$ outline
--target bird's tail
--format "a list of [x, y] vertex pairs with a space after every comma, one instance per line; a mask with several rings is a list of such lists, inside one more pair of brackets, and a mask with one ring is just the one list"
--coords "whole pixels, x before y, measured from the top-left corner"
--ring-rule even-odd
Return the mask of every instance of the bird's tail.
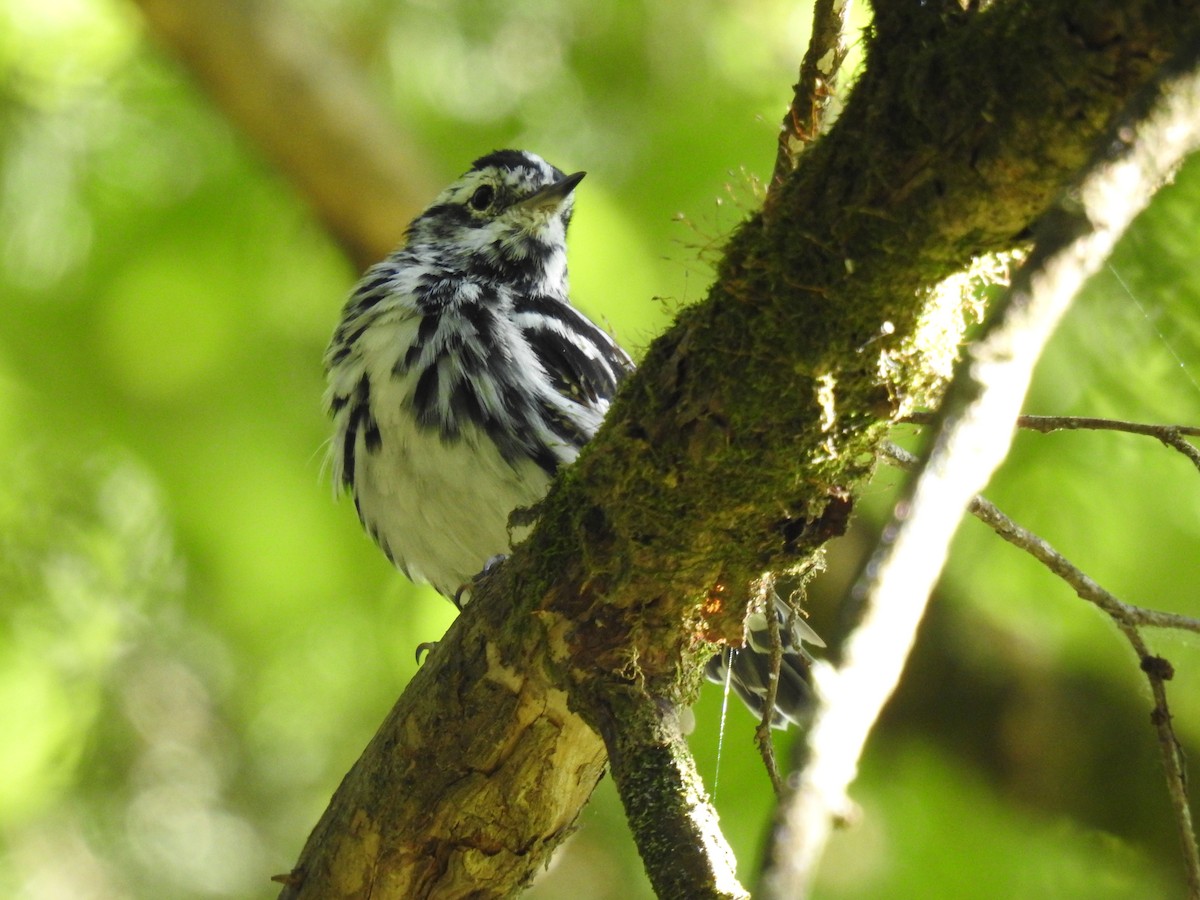
[[[822, 648], [825, 643], [799, 615], [795, 614], [780, 597], [776, 596], [770, 602], [770, 611], [778, 623], [782, 653], [778, 683], [771, 723], [774, 728], [787, 728], [789, 724], [805, 725], [811, 716], [815, 697], [812, 686], [811, 665], [813, 658], [804, 647], [804, 642]], [[761, 718], [766, 700], [771, 669], [771, 640], [769, 623], [764, 612], [754, 612], [748, 616], [745, 629], [746, 643], [741, 649], [726, 649], [714, 656], [706, 666], [705, 673], [708, 680], [724, 685], [727, 679], [737, 694], [756, 716]]]

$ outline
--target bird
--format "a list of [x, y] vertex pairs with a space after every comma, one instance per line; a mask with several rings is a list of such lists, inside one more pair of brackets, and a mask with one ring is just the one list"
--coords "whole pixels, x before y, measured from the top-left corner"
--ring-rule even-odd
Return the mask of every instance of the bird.
[[[538, 504], [558, 471], [572, 463], [600, 426], [620, 385], [635, 370], [632, 359], [607, 332], [569, 302], [566, 237], [582, 172], [567, 174], [532, 152], [509, 149], [482, 155], [409, 224], [403, 244], [363, 275], [348, 297], [324, 357], [327, 384], [323, 402], [334, 427], [329, 456], [336, 489], [351, 493], [362, 526], [389, 559], [414, 583], [426, 583], [457, 604], [463, 588], [525, 536], [529, 526], [509, 524], [512, 512]], [[777, 602], [784, 651], [772, 725], [804, 722], [812, 705], [808, 654], [801, 642], [813, 643], [811, 630]], [[711, 680], [728, 681], [752, 710], [762, 715], [767, 681], [766, 616], [748, 630], [745, 649], [716, 656], [705, 670]]]

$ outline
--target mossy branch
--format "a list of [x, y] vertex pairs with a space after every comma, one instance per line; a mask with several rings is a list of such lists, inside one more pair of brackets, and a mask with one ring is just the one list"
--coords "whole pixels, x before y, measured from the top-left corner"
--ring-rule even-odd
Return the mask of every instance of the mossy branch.
[[[753, 216], [732, 236], [712, 292], [652, 345], [641, 369], [621, 393], [602, 432], [541, 504], [536, 531], [487, 582], [409, 687], [334, 797], [281, 891], [283, 897], [509, 896], [531, 880], [573, 825], [605, 765], [604, 731], [610, 748], [639, 744], [610, 713], [638, 694], [637, 709], [688, 699], [711, 641], [738, 640], [751, 584], [760, 573], [800, 564], [846, 524], [852, 496], [870, 472], [889, 423], [939, 387], [938, 363], [953, 352], [961, 332], [961, 312], [934, 303], [932, 287], [978, 255], [1011, 247], [1083, 164], [1107, 121], [1172, 53], [1197, 17], [1197, 2], [1054, 0], [1043, 3], [998, 2], [981, 14], [919, 3], [920, 16], [891, 18], [868, 42], [867, 67], [835, 127], [776, 189], [771, 217]], [[229, 77], [187, 50], [187, 18], [204, 15], [205, 4], [142, 0], [176, 17], [162, 31], [206, 83]], [[230, 45], [249, 42], [223, 64], [271, 67], [260, 29], [247, 26]], [[232, 91], [212, 93], [253, 138], [273, 147]], [[335, 220], [348, 248], [372, 246], [350, 215]], [[287, 94], [289, 72], [280, 72], [279, 95]], [[316, 121], [294, 109], [291, 121]]]

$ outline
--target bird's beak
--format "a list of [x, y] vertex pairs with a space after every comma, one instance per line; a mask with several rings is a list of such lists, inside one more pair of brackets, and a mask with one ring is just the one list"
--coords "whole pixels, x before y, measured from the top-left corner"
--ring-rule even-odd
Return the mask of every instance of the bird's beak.
[[569, 197], [577, 185], [585, 176], [586, 172], [578, 172], [567, 176], [549, 185], [514, 205], [518, 208], [526, 210], [541, 210], [548, 211], [558, 209], [567, 197]]

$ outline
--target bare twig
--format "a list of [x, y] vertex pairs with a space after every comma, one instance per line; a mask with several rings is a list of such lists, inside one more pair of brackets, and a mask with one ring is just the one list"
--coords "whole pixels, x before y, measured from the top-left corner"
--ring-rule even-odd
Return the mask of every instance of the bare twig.
[[776, 160], [770, 184], [772, 191], [795, 167], [797, 158], [805, 146], [816, 138], [822, 128], [824, 115], [832, 101], [840, 68], [847, 54], [846, 23], [850, 4], [849, 0], [815, 0], [811, 38], [800, 68], [798, 81], [793, 87], [793, 98], [781, 124]]
[[1200, 427], [1180, 425], [1159, 425], [1086, 417], [1022, 416], [1018, 420], [1019, 427], [1046, 433], [1059, 430], [1073, 430], [1086, 429], [1119, 431], [1155, 437], [1165, 445], [1182, 453], [1200, 470], [1200, 450], [1186, 440], [1185, 436], [1200, 436]]
[[1200, 857], [1187, 789], [1186, 761], [1183, 749], [1174, 732], [1164, 682], [1174, 676], [1169, 661], [1150, 653], [1136, 628], [1118, 624], [1140, 658], [1140, 667], [1147, 677], [1156, 704], [1150, 715], [1158, 734], [1168, 789], [1183, 851], [1187, 873], [1189, 896], [1194, 900], [1200, 897]]
[[1071, 586], [1079, 597], [1095, 605], [1109, 615], [1131, 644], [1148, 679], [1156, 705], [1150, 717], [1158, 733], [1168, 790], [1174, 811], [1188, 878], [1189, 895], [1194, 898], [1200, 897], [1200, 857], [1189, 802], [1182, 748], [1174, 734], [1164, 683], [1172, 677], [1173, 671], [1167, 661], [1150, 653], [1138, 630], [1139, 626], [1182, 628], [1200, 633], [1200, 621], [1188, 617], [1156, 612], [1128, 604], [1118, 599], [1071, 563], [1043, 539], [1013, 522], [989, 501], [977, 496], [971, 503], [970, 511], [1007, 541], [1028, 552]]
[[[968, 504], [968, 511], [989, 526], [1001, 537], [1031, 554], [1055, 574], [1072, 586], [1080, 597], [1096, 605], [1118, 622], [1137, 628], [1148, 627], [1182, 630], [1200, 633], [1200, 618], [1148, 608], [1124, 602], [1105, 590], [1067, 560], [1043, 539], [1014, 522], [983, 496], [977, 495]], [[913, 469], [918, 465], [918, 457], [892, 443], [883, 448], [886, 457], [902, 468]]]
[[862, 622], [846, 643], [841, 667], [815, 670], [820, 704], [807, 738], [808, 760], [776, 834], [781, 846], [768, 882], [774, 897], [804, 897], [808, 893], [834, 821], [850, 806], [846, 795], [871, 727], [897, 684], [936, 579], [963, 511], [1006, 455], [1019, 409], [1041, 351], [1083, 281], [1103, 263], [1120, 235], [1183, 156], [1200, 143], [1200, 48], [1192, 45], [1154, 85], [1137, 98], [1117, 122], [1077, 184], [1039, 223], [1037, 244], [984, 324], [980, 337], [957, 368], [936, 420], [938, 430], [921, 472], [897, 505], [893, 523], [867, 567]]
[[1068, 561], [1043, 539], [1013, 522], [986, 499], [976, 496], [968, 507], [972, 514], [993, 528], [1000, 536], [1034, 556], [1056, 575], [1068, 583], [1080, 597], [1096, 605], [1116, 621], [1134, 628], [1149, 627], [1183, 630], [1200, 633], [1200, 619], [1179, 614], [1163, 612], [1123, 602], [1110, 593]]
[[1200, 451], [1192, 444], [1184, 439], [1181, 432], [1172, 434], [1168, 433], [1158, 436], [1163, 443], [1177, 450], [1186, 456], [1200, 470]]
[[1200, 436], [1200, 426], [1170, 425], [1159, 425], [1090, 417], [1021, 415], [1016, 422], [1020, 427], [1047, 433], [1059, 430], [1077, 430], [1082, 429], [1113, 430], [1153, 436], [1162, 439], [1164, 435], [1176, 434], [1192, 436]]
[[[1139, 632], [1139, 627], [1156, 627], [1180, 629], [1200, 633], [1200, 619], [1149, 609], [1124, 602], [1106, 590], [1039, 536], [1019, 525], [988, 500], [976, 495], [969, 505], [969, 511], [1005, 540], [1030, 554], [1073, 588], [1078, 596], [1107, 613], [1134, 649], [1141, 669], [1146, 675], [1156, 703], [1150, 718], [1158, 733], [1168, 789], [1182, 846], [1191, 897], [1200, 897], [1200, 856], [1190, 809], [1183, 751], [1174, 733], [1164, 683], [1174, 675], [1169, 662], [1151, 654]], [[917, 457], [892, 444], [884, 449], [887, 456], [905, 468], [913, 468], [918, 462]]]
[[1139, 625], [1179, 628], [1200, 632], [1200, 621], [1187, 617], [1161, 613], [1128, 604], [1118, 599], [1071, 563], [1043, 539], [1013, 522], [989, 501], [977, 496], [971, 504], [971, 512], [1007, 541], [1028, 552], [1070, 585], [1081, 598], [1095, 605], [1107, 613], [1129, 641], [1138, 657], [1140, 667], [1147, 676], [1155, 701], [1151, 719], [1158, 733], [1168, 790], [1174, 811], [1186, 867], [1190, 897], [1200, 897], [1200, 858], [1190, 809], [1182, 748], [1174, 734], [1164, 684], [1174, 673], [1167, 661], [1150, 653], [1138, 630]]
[[[1045, 416], [1024, 415], [1017, 417], [1016, 424], [1021, 428], [1046, 433], [1063, 430], [1108, 430], [1155, 437], [1165, 445], [1181, 452], [1200, 470], [1200, 450], [1184, 437], [1200, 437], [1200, 426], [1149, 424], [1102, 418], [1070, 416]], [[927, 425], [935, 421], [935, 414], [927, 412], [917, 412], [906, 416], [899, 420], [903, 424]]]

